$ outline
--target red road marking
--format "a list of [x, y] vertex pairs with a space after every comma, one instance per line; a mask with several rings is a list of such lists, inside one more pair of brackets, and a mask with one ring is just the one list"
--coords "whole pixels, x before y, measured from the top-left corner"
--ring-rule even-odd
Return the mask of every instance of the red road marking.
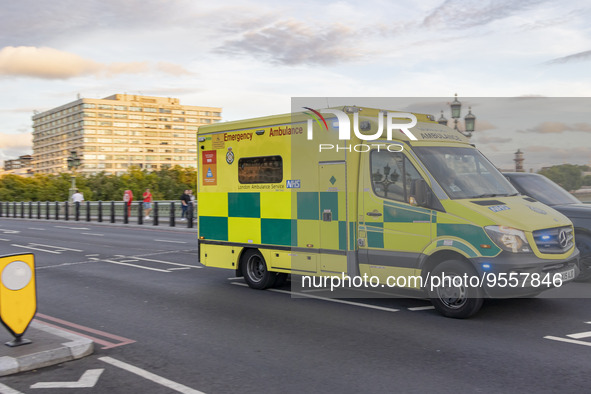
[[82, 333], [78, 331], [70, 330], [65, 328], [42, 320], [36, 319], [37, 322], [73, 333], [90, 339], [99, 344], [103, 345], [102, 349], [108, 349], [133, 343], [137, 341], [126, 338], [88, 327], [73, 323], [60, 319], [43, 314], [37, 312], [36, 317], [47, 320], [82, 331], [98, 335], [104, 338], [112, 339], [119, 342], [118, 343], [114, 343]]

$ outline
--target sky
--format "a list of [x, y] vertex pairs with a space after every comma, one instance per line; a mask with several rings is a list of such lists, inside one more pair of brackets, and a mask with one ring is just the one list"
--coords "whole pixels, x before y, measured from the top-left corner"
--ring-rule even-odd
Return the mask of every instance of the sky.
[[187, 0], [54, 0], [47, 2], [38, 0], [0, 1], [0, 161], [32, 153], [32, 114], [74, 101], [77, 97], [102, 98], [118, 93], [138, 94], [179, 98], [181, 104], [223, 107], [222, 120], [235, 120], [289, 112], [292, 97], [314, 97], [333, 105], [345, 97], [353, 104], [361, 104], [361, 97], [388, 98], [402, 110], [416, 110], [451, 119], [449, 104], [457, 92], [465, 115], [470, 105], [477, 120], [472, 142], [500, 168], [512, 168], [513, 153], [520, 148], [525, 154], [525, 169], [568, 163], [591, 165], [591, 42], [591, 2], [527, 0], [420, 0], [313, 1], [285, 2], [258, 0], [221, 0], [214, 2]]

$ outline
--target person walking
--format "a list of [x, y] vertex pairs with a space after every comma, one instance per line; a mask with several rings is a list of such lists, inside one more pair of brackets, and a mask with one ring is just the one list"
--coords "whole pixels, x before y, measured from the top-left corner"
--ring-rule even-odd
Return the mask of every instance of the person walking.
[[150, 219], [149, 215], [152, 209], [152, 204], [151, 206], [152, 200], [152, 195], [149, 188], [147, 188], [145, 192], [143, 194], [143, 207], [145, 211], [145, 219]]
[[191, 203], [190, 194], [189, 196], [188, 190], [184, 190], [184, 191], [180, 198], [182, 211], [181, 216], [181, 221], [185, 221], [186, 220], [185, 216], [187, 215], [187, 210], [188, 210]]
[[131, 216], [131, 207], [133, 200], [133, 195], [132, 191], [128, 189], [124, 193], [123, 200], [126, 204], [127, 205], [127, 209], [128, 217]]
[[193, 212], [192, 216], [194, 221], [195, 219], [195, 213], [194, 215], [196, 203], [196, 198], [193, 194], [193, 191], [191, 190], [190, 189], [188, 193], [190, 197], [190, 202], [191, 202], [189, 210], [190, 208]]
[[72, 196], [72, 202], [75, 204], [84, 202], [84, 198], [82, 193], [77, 189], [76, 189], [74, 194]]

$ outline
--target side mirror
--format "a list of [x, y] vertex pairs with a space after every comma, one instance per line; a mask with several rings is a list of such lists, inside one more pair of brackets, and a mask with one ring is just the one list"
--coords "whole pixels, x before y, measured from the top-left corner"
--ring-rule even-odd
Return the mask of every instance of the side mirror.
[[[424, 179], [420, 179], [412, 182], [411, 187], [411, 191], [410, 204], [424, 207], [428, 207], [431, 205], [432, 197], [432, 193], [430, 187]], [[414, 199], [414, 204], [412, 203]]]

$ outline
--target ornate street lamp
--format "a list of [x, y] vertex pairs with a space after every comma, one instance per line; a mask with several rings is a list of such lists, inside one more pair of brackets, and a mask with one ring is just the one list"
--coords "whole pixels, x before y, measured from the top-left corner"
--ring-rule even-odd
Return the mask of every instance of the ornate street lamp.
[[[458, 100], [456, 92], [454, 100], [450, 105], [451, 109], [451, 116], [454, 120], [454, 129], [461, 133], [466, 137], [470, 138], [475, 130], [475, 124], [476, 118], [471, 112], [471, 107], [469, 107], [469, 112], [464, 118], [464, 131], [460, 130], [458, 126], [458, 120], [461, 116], [461, 109], [462, 103]], [[438, 121], [438, 123], [443, 125], [447, 125], [448, 121], [443, 115], [443, 111], [441, 111], [441, 116]]]
[[77, 152], [73, 150], [70, 155], [67, 159], [67, 164], [68, 168], [71, 172], [71, 187], [69, 191], [69, 198], [70, 200], [72, 196], [76, 191], [76, 184], [75, 173], [76, 169], [80, 166], [80, 159], [77, 154]]

